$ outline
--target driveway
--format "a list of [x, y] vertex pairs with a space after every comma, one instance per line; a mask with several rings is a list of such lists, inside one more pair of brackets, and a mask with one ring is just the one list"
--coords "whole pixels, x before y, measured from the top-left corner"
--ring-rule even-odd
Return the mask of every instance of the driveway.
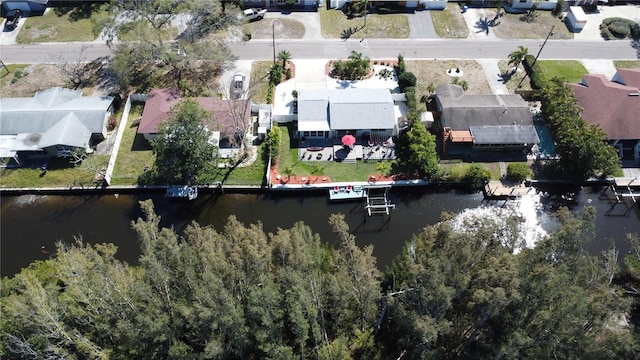
[[264, 19], [289, 19], [297, 21], [303, 24], [305, 28], [305, 32], [302, 39], [323, 39], [321, 30], [319, 13], [315, 11], [304, 11], [288, 12], [268, 11]]
[[408, 20], [410, 31], [409, 38], [439, 38], [434, 28], [434, 27], [430, 12], [428, 9], [423, 11], [416, 11], [412, 14], [408, 14]]

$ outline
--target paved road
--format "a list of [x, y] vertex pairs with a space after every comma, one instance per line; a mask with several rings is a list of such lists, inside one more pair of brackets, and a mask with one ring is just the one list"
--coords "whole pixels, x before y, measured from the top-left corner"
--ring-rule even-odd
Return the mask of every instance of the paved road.
[[[353, 40], [289, 40], [276, 42], [276, 52], [285, 49], [298, 59], [325, 59], [346, 58], [352, 50], [360, 52], [371, 58], [394, 58], [401, 52], [406, 59], [502, 59], [507, 58], [508, 54], [521, 45], [529, 48], [530, 53], [535, 54], [543, 43], [543, 39], [533, 40], [501, 40], [497, 41], [468, 39], [422, 39], [400, 40], [379, 39]], [[638, 54], [631, 46], [631, 42], [626, 40], [602, 42], [589, 40], [549, 40], [541, 54], [540, 59], [638, 59]], [[48, 55], [62, 53], [77, 54], [81, 46], [86, 45], [85, 55], [88, 60], [111, 54], [107, 45], [91, 42], [89, 43], [51, 43], [28, 45], [0, 45], [0, 58], [6, 63], [45, 63], [52, 57]], [[253, 40], [248, 42], [227, 44], [238, 60], [266, 60], [274, 58], [271, 41], [265, 40]]]

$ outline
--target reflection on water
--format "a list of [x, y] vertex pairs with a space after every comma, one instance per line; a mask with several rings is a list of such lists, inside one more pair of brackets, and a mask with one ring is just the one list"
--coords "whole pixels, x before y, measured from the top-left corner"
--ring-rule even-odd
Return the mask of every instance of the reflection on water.
[[118, 258], [134, 264], [139, 254], [138, 242], [130, 226], [131, 221], [142, 216], [138, 202], [147, 199], [153, 199], [156, 210], [162, 219], [161, 225], [181, 231], [193, 221], [221, 230], [230, 215], [234, 215], [244, 224], [260, 222], [266, 232], [275, 232], [279, 228], [287, 228], [301, 220], [326, 241], [331, 242], [336, 240], [328, 225], [328, 219], [331, 213], [343, 213], [360, 245], [372, 244], [380, 268], [384, 269], [401, 250], [405, 242], [426, 226], [438, 222], [442, 212], [463, 213], [462, 217], [475, 215], [483, 219], [503, 219], [512, 214], [524, 219], [520, 232], [526, 237], [528, 247], [556, 225], [550, 213], [561, 204], [569, 204], [577, 211], [590, 204], [597, 208], [596, 228], [598, 240], [587, 246], [588, 250], [598, 253], [611, 245], [609, 239], [613, 239], [622, 256], [628, 249], [623, 236], [629, 232], [640, 233], [640, 220], [637, 210], [625, 217], [604, 216], [610, 206], [606, 201], [598, 200], [599, 191], [582, 190], [572, 198], [532, 193], [518, 201], [489, 203], [484, 202], [481, 194], [463, 195], [451, 192], [437, 193], [412, 190], [391, 193], [391, 201], [397, 205], [390, 218], [382, 216], [367, 218], [360, 203], [329, 204], [326, 196], [308, 196], [304, 197], [256, 195], [202, 195], [193, 203], [173, 203], [161, 195], [37, 196], [2, 197], [0, 218], [1, 254], [1, 272], [3, 276], [14, 274], [34, 260], [49, 258], [57, 241], [72, 242], [75, 236], [92, 243], [112, 242], [119, 246]]

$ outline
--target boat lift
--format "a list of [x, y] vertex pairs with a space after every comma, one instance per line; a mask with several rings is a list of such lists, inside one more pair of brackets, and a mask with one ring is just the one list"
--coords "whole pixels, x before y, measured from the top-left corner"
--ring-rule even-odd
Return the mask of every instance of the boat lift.
[[388, 193], [391, 186], [367, 186], [365, 189], [366, 192], [365, 197], [366, 203], [364, 208], [368, 216], [370, 217], [373, 215], [385, 215], [390, 216], [391, 210], [395, 209], [395, 204], [392, 204], [388, 198]]
[[[640, 201], [640, 178], [635, 178], [631, 179], [625, 178], [615, 178], [613, 182], [608, 185], [602, 192], [599, 197], [601, 199], [606, 199], [612, 204], [608, 211], [604, 214], [607, 216], [627, 216]], [[615, 215], [611, 213], [617, 205], [621, 204], [625, 206], [625, 213]], [[631, 204], [630, 207], [627, 199], [631, 199]], [[609, 194], [609, 190], [612, 195], [611, 197]]]

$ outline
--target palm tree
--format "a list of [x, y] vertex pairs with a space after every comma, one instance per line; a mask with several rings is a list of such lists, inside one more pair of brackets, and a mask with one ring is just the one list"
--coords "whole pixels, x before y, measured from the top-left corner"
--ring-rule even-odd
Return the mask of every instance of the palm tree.
[[286, 69], [287, 60], [288, 62], [291, 58], [291, 54], [290, 52], [286, 50], [283, 50], [278, 53], [278, 59], [282, 61], [283, 67], [283, 69]]
[[527, 54], [528, 56], [528, 49], [527, 47], [519, 46], [518, 49], [512, 52], [508, 55], [509, 60], [508, 64], [513, 66], [513, 68], [512, 73], [516, 73], [517, 69], [524, 59]]

